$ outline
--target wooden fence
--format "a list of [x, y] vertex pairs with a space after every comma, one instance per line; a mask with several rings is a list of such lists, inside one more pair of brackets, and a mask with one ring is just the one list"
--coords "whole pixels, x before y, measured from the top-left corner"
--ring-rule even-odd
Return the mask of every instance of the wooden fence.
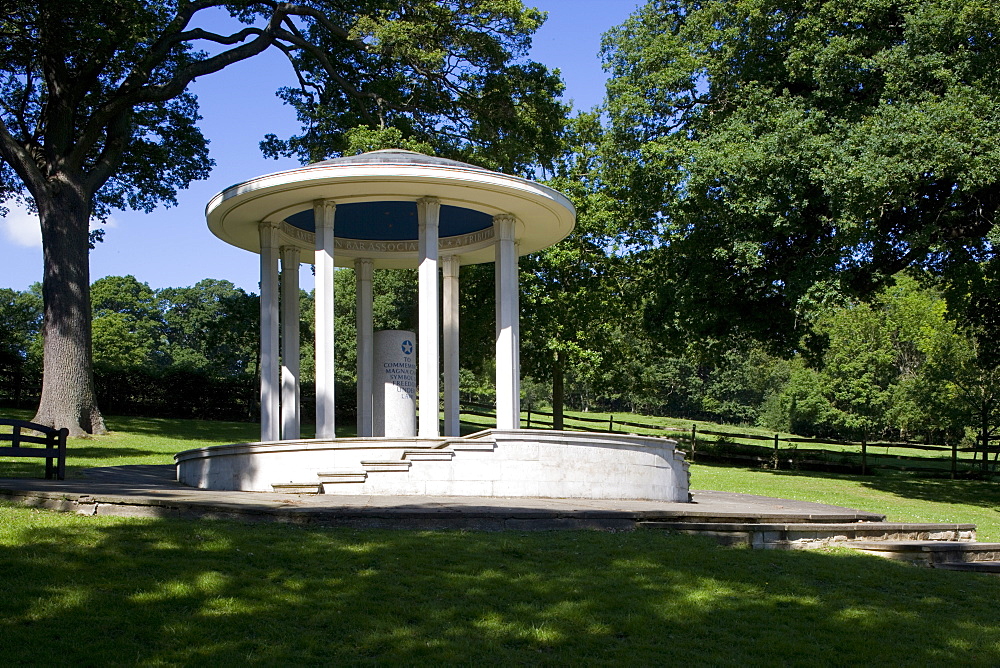
[[[675, 439], [692, 461], [721, 461], [766, 466], [770, 468], [792, 468], [869, 472], [878, 469], [957, 475], [967, 473], [980, 467], [982, 458], [994, 455], [994, 465], [1000, 453], [1000, 446], [991, 445], [984, 454], [983, 448], [976, 448], [906, 442], [875, 442], [753, 434], [705, 429], [693, 423], [690, 428], [674, 427], [617, 419], [610, 413], [607, 418], [564, 415], [564, 429], [576, 431], [632, 433]], [[553, 413], [531, 409], [525, 412], [521, 420], [521, 427], [541, 429], [552, 428]], [[480, 404], [463, 404], [463, 413], [484, 417], [494, 417], [493, 407]], [[995, 436], [991, 440], [1000, 441], [1000, 436]]]

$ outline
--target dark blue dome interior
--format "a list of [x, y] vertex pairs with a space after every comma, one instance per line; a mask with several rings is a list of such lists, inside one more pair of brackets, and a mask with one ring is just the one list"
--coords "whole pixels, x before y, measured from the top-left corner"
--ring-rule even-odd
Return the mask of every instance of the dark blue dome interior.
[[[337, 204], [334, 228], [335, 238], [378, 241], [409, 241], [418, 239], [417, 204], [411, 201], [380, 201], [356, 203]], [[439, 237], [451, 237], [483, 230], [493, 225], [491, 215], [465, 208], [441, 204], [439, 222]], [[314, 210], [308, 209], [287, 217], [284, 221], [304, 231], [315, 232]]]

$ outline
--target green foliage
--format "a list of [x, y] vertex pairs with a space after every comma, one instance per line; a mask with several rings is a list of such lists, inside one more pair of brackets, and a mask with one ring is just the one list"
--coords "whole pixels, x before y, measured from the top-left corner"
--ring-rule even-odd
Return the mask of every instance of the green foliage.
[[341, 152], [345, 155], [354, 155], [376, 150], [389, 149], [401, 149], [408, 150], [433, 156], [434, 150], [431, 144], [412, 138], [405, 137], [400, 129], [395, 127], [385, 127], [373, 128], [363, 125], [349, 129], [345, 133], [345, 149]]
[[132, 276], [99, 278], [91, 287], [91, 297], [93, 317], [92, 333], [94, 349], [93, 358], [95, 367], [103, 371], [121, 371], [156, 364], [155, 355], [160, 346], [163, 329], [163, 319], [152, 289], [145, 283], [140, 283]]
[[223, 375], [255, 375], [259, 343], [259, 297], [245, 292], [227, 280], [205, 279], [193, 286], [184, 288], [167, 288], [159, 291], [158, 296], [162, 303], [165, 339], [164, 352], [170, 364], [183, 368]]
[[[863, 4], [824, 0], [806, 5], [788, 2], [653, 0], [605, 36], [604, 57], [610, 72], [607, 109], [611, 121], [608, 163], [623, 220], [633, 221], [635, 243], [651, 244], [646, 326], [679, 349], [692, 337], [722, 340], [754, 336], [776, 350], [793, 351], [806, 329], [804, 316], [820, 292], [870, 296], [905, 267], [920, 267], [954, 277], [967, 262], [992, 258], [995, 246], [987, 241], [1000, 200], [1000, 47], [1000, 12], [991, 3], [975, 2], [877, 0]], [[843, 391], [859, 401], [856, 389]]]
[[19, 366], [24, 364], [27, 360], [32, 341], [40, 331], [42, 314], [41, 298], [35, 290], [22, 292], [0, 287], [0, 365], [9, 366]]
[[[48, 2], [23, 2], [18, 0], [6, 5], [0, 62], [0, 90], [9, 102], [0, 112], [0, 182], [15, 193], [23, 186], [37, 203], [48, 199], [47, 190], [57, 185], [41, 180], [42, 165], [50, 165], [65, 179], [83, 185], [94, 214], [101, 218], [114, 209], [130, 208], [150, 211], [160, 200], [174, 204], [177, 190], [206, 175], [213, 164], [207, 153], [207, 142], [195, 125], [200, 118], [195, 97], [180, 89], [164, 95], [173, 79], [207, 56], [193, 50], [186, 40], [172, 40], [162, 32], [172, 19], [172, 8], [166, 3], [128, 2], [125, 8], [120, 3], [101, 0], [74, 3]], [[25, 160], [27, 153], [37, 153], [40, 161], [36, 167]]]
[[319, 48], [298, 51], [291, 59], [300, 75], [300, 87], [281, 89], [281, 97], [295, 108], [304, 125], [304, 133], [284, 141], [270, 134], [261, 145], [266, 155], [298, 155], [305, 163], [374, 146], [385, 147], [385, 131], [395, 132], [391, 143], [397, 147], [435, 153], [509, 172], [531, 174], [537, 164], [548, 165], [559, 150], [566, 107], [556, 100], [563, 88], [558, 76], [525, 57], [533, 34], [544, 20], [544, 14], [508, 0], [476, 0], [466, 3], [445, 3], [417, 0], [403, 4], [382, 2], [360, 8], [321, 2], [325, 16], [346, 30], [342, 35], [321, 21], [307, 22], [300, 37]]
[[816, 328], [828, 337], [829, 348], [824, 360], [824, 376], [828, 394], [839, 415], [840, 426], [858, 438], [869, 437], [885, 424], [885, 414], [889, 408], [893, 383], [896, 379], [891, 337], [892, 332], [883, 320], [884, 315], [863, 302], [836, 310], [830, 317], [819, 322]]
[[725, 422], [732, 423], [755, 424], [758, 420], [758, 413], [766, 397], [781, 388], [788, 381], [788, 371], [784, 363], [768, 354], [758, 346], [746, 346], [727, 351], [716, 362], [706, 380], [702, 402], [702, 411], [715, 416]]
[[800, 357], [790, 362], [788, 380], [781, 388], [767, 396], [762, 406], [758, 420], [760, 425], [775, 430], [807, 436], [830, 436], [838, 434], [836, 412], [824, 392], [825, 388], [824, 378], [819, 372], [806, 366]]
[[564, 377], [571, 372], [581, 384], [595, 383], [602, 369], [610, 368], [617, 360], [615, 340], [625, 307], [623, 289], [625, 267], [612, 256], [612, 245], [616, 235], [615, 221], [610, 214], [611, 202], [602, 189], [598, 165], [598, 148], [603, 139], [597, 113], [581, 113], [571, 121], [564, 152], [556, 168], [556, 175], [546, 183], [568, 196], [576, 207], [577, 223], [570, 236], [557, 244], [525, 258], [520, 263], [522, 322], [522, 355], [525, 371], [536, 379], [553, 381], [553, 406], [558, 411], [562, 410]]

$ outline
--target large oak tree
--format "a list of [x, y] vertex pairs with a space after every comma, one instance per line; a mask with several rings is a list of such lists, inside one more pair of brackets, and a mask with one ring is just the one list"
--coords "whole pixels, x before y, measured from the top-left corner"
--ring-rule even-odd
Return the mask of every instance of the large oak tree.
[[[0, 14], [0, 198], [20, 198], [37, 208], [42, 232], [44, 261], [44, 382], [36, 422], [97, 434], [106, 428], [95, 401], [92, 381], [88, 246], [90, 221], [121, 207], [148, 210], [160, 202], [173, 202], [178, 189], [207, 175], [212, 164], [200, 130], [196, 98], [185, 90], [192, 81], [273, 48], [282, 50], [295, 67], [299, 80], [283, 93], [305, 122], [305, 133], [288, 140], [268, 138], [265, 151], [294, 153], [311, 160], [330, 156], [346, 147], [345, 132], [362, 124], [376, 130], [393, 127], [446, 153], [469, 157], [493, 155], [498, 167], [520, 171], [553, 155], [566, 110], [555, 99], [562, 87], [557, 77], [525, 58], [530, 38], [545, 16], [515, 0], [299, 0], [294, 2], [197, 0], [4, 0]], [[212, 32], [222, 10], [235, 19], [233, 31]]]

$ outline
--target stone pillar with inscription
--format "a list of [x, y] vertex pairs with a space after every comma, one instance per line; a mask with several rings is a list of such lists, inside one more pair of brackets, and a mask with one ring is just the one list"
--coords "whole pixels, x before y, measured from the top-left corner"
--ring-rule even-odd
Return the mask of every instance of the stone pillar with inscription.
[[385, 330], [374, 333], [373, 436], [412, 438], [417, 434], [416, 423], [417, 361], [416, 338], [414, 332], [399, 330]]

